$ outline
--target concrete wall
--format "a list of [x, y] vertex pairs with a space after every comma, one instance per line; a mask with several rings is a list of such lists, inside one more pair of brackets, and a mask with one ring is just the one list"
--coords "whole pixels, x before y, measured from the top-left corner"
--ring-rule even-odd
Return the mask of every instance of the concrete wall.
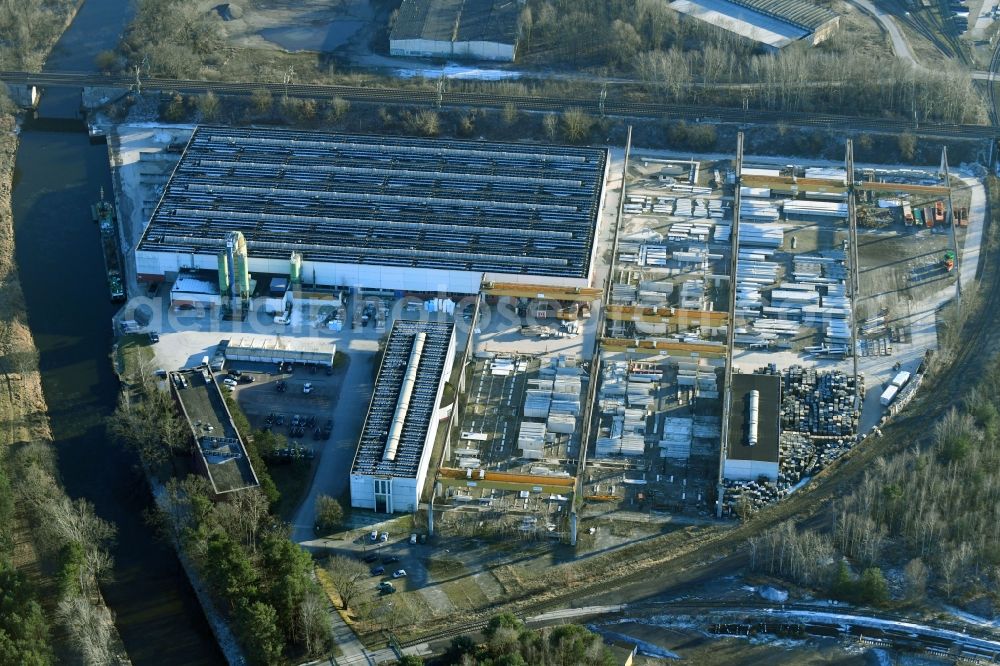
[[390, 55], [397, 56], [422, 57], [461, 57], [482, 60], [511, 62], [515, 59], [516, 51], [516, 44], [485, 41], [465, 41], [453, 42], [415, 39], [397, 40], [390, 40]]
[[747, 460], [736, 460], [726, 458], [724, 465], [724, 478], [732, 480], [756, 480], [763, 476], [773, 481], [777, 481], [778, 471], [778, 463], [774, 462], [753, 461]]

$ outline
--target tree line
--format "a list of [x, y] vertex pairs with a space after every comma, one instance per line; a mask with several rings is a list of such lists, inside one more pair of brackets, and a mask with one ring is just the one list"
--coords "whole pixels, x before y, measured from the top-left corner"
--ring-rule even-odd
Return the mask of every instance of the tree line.
[[996, 603], [1000, 580], [1000, 362], [994, 361], [984, 372], [977, 387], [935, 424], [927, 447], [915, 446], [891, 457], [877, 458], [855, 490], [831, 506], [828, 530], [799, 530], [789, 522], [749, 540], [751, 560], [757, 570], [783, 576], [810, 587], [844, 588], [845, 575], [840, 564], [850, 563], [860, 571], [894, 569], [902, 572], [907, 602], [920, 603], [930, 594], [945, 601], [959, 603], [985, 595]]
[[[958, 63], [948, 63], [931, 70], [919, 70], [896, 58], [884, 45], [885, 57], [875, 56], [867, 35], [843, 31], [814, 48], [799, 42], [777, 52], [767, 52], [756, 44], [723, 29], [682, 16], [661, 0], [531, 0], [521, 12], [519, 58], [525, 64], [548, 68], [555, 65], [636, 79], [640, 84], [615, 84], [608, 95], [646, 100], [796, 112], [821, 112], [959, 123], [980, 123], [987, 119], [984, 103], [967, 72]], [[99, 57], [101, 67], [183, 78], [236, 79], [277, 82], [300, 81], [347, 83], [361, 80], [355, 75], [334, 73], [317, 62], [282, 60], [283, 55], [264, 61], [227, 42], [218, 16], [179, 0], [141, 0], [119, 50]], [[508, 94], [515, 88], [550, 97], [597, 96], [590, 81], [541, 80], [529, 85], [509, 82], [448, 82], [449, 89], [481, 88], [492, 94]], [[336, 118], [344, 113], [322, 108], [314, 100], [282, 101], [282, 115], [304, 120]], [[412, 133], [433, 136], [439, 132], [433, 112], [408, 116], [403, 111], [399, 123], [412, 126]], [[220, 112], [214, 96], [205, 95], [200, 106], [207, 121]], [[437, 82], [415, 79], [404, 82], [393, 80], [390, 84], [429, 88]], [[563, 122], [566, 138], [575, 142], [580, 124]], [[183, 116], [183, 99], [175, 95], [168, 115]]]
[[48, 50], [63, 32], [68, 14], [78, 4], [77, 0], [7, 0], [0, 3], [0, 45], [0, 69], [33, 71], [39, 69]]
[[[465, 666], [559, 666], [567, 664], [578, 666], [610, 666], [617, 663], [610, 651], [604, 644], [600, 636], [579, 625], [562, 625], [537, 629], [527, 628], [522, 621], [512, 614], [505, 613], [491, 618], [483, 632], [485, 642], [477, 644], [470, 637], [463, 635], [452, 640], [449, 648], [443, 656], [443, 663]], [[420, 663], [414, 660], [409, 663]]]
[[207, 479], [191, 472], [192, 443], [190, 430], [179, 414], [169, 393], [158, 388], [148, 377], [132, 377], [130, 394], [124, 396], [109, 423], [109, 431], [126, 445], [136, 449], [148, 474], [163, 481], [164, 491], [155, 518], [164, 537], [189, 556], [202, 579], [206, 582], [216, 605], [226, 617], [251, 664], [279, 664], [303, 657], [315, 658], [329, 651], [328, 604], [314, 577], [312, 557], [289, 539], [289, 528], [271, 512], [280, 495], [256, 447], [248, 420], [231, 396], [225, 398], [259, 480], [261, 487], [233, 492], [225, 500], [217, 502]]

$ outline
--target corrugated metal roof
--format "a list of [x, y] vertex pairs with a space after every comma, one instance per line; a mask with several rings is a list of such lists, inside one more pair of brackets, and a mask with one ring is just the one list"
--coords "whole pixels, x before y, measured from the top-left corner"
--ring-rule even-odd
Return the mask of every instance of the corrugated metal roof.
[[433, 41], [489, 41], [501, 43], [514, 43], [517, 33], [518, 4], [515, 0], [403, 0], [391, 36], [391, 40], [402, 40], [421, 39]]
[[240, 230], [246, 238], [250, 256], [285, 259], [295, 250], [311, 261], [558, 276], [577, 278], [588, 276], [607, 154], [605, 150], [573, 147], [333, 134], [275, 129], [200, 127], [194, 133], [139, 243], [140, 251], [215, 254], [223, 247], [229, 231]]
[[803, 0], [728, 0], [733, 3], [749, 8], [766, 15], [783, 20], [811, 31], [815, 30], [830, 20], [836, 17], [836, 14], [827, 8], [818, 6], [814, 3]]
[[[397, 320], [391, 330], [376, 381], [375, 387], [352, 468], [352, 474], [388, 476], [410, 478], [416, 477], [425, 446], [428, 429], [435, 414], [437, 393], [453, 336], [453, 323], [424, 322]], [[387, 460], [385, 453], [393, 420], [400, 407], [400, 396], [416, 339], [421, 332], [425, 335], [417, 363], [415, 381], [408, 396], [400, 438], [393, 456]]]

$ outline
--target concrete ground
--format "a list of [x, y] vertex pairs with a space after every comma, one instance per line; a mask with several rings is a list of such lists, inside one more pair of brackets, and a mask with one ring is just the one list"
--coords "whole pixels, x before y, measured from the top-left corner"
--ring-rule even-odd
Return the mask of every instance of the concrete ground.
[[126, 282], [130, 296], [145, 293], [145, 289], [139, 290], [135, 280], [135, 261], [134, 250], [168, 179], [170, 174], [180, 157], [180, 153], [166, 151], [167, 146], [175, 142], [187, 142], [195, 126], [179, 125], [165, 125], [150, 123], [139, 125], [119, 125], [109, 127], [109, 142], [114, 161], [113, 178], [118, 206], [119, 231], [126, 270]]

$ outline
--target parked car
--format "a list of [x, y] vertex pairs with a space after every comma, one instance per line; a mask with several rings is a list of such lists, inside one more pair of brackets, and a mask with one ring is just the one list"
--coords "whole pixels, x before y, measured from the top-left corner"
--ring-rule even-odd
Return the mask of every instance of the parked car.
[[407, 576], [407, 572], [403, 569], [400, 569], [393, 572], [392, 576], [397, 579], [402, 578]]
[[410, 544], [416, 544], [417, 542], [417, 534], [413, 532], [410, 536], [409, 541]]
[[380, 541], [382, 542], [386, 542], [387, 541], [389, 537], [389, 533], [387, 532], [382, 532], [380, 537]]
[[302, 390], [303, 394], [310, 394], [313, 389], [312, 383], [308, 382], [303, 385]]
[[384, 581], [378, 585], [376, 589], [383, 594], [390, 594], [396, 592], [394, 585], [388, 581]]
[[371, 569], [371, 574], [374, 576], [379, 576], [384, 575], [386, 569], [382, 566], [376, 566]]
[[148, 335], [149, 342], [152, 344], [158, 343], [160, 338], [159, 337], [158, 333], [154, 332], [149, 332]]
[[377, 554], [373, 553], [369, 553], [364, 556], [363, 559], [366, 563], [370, 563], [374, 562], [378, 559]]
[[247, 384], [255, 382], [255, 377], [251, 375], [243, 375], [238, 378], [239, 383]]
[[394, 555], [390, 555], [392, 556], [385, 557], [382, 559], [383, 563], [394, 563], [399, 561], [399, 557]]
[[223, 383], [227, 386], [231, 387], [235, 387], [237, 384], [236, 380], [232, 379], [233, 378], [225, 377], [227, 378], [223, 379]]
[[228, 374], [233, 377], [238, 379], [243, 374], [240, 370], [230, 368], [228, 371]]
[[374, 543], [374, 542], [378, 541], [379, 535], [378, 531], [376, 530], [370, 533], [369, 538], [370, 536], [370, 541]]

